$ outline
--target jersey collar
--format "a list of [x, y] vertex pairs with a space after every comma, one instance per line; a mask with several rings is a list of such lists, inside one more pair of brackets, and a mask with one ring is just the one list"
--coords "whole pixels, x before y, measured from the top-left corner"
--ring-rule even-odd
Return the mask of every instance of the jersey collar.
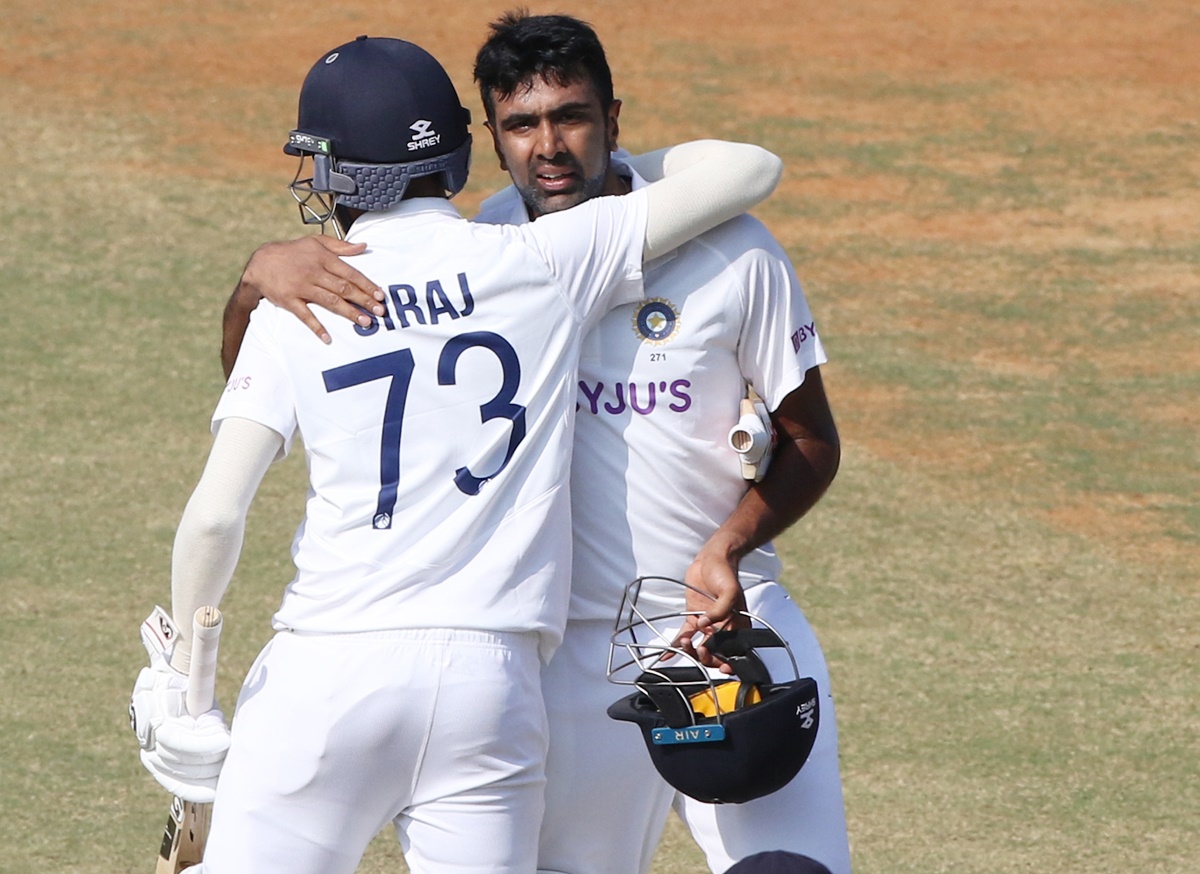
[[429, 197], [403, 199], [389, 210], [368, 212], [356, 219], [347, 236], [348, 240], [366, 229], [381, 223], [399, 219], [411, 220], [421, 218], [429, 220], [444, 216], [461, 219], [461, 215], [453, 204], [445, 198]]

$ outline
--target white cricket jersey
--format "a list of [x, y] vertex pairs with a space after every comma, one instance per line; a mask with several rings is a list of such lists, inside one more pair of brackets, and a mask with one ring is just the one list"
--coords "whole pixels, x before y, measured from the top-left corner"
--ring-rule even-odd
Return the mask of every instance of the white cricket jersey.
[[333, 342], [324, 346], [296, 317], [264, 301], [257, 307], [213, 422], [239, 416], [265, 424], [291, 441], [302, 434], [310, 481], [305, 517], [292, 546], [296, 571], [274, 620], [277, 628], [330, 632], [437, 627], [540, 632], [544, 659], [559, 642], [566, 617], [570, 560], [570, 504], [567, 481], [581, 336], [613, 305], [639, 299], [647, 201], [642, 198], [597, 198], [587, 207], [535, 225], [499, 227], [468, 223], [445, 199], [409, 199], [387, 213], [369, 213], [355, 221], [347, 238], [369, 246], [354, 265], [387, 291], [387, 314], [365, 329], [342, 319], [326, 322]]
[[[736, 452], [728, 446], [728, 433], [739, 417], [739, 403], [750, 384], [773, 411], [826, 356], [801, 286], [786, 254], [760, 222], [744, 214], [645, 265], [645, 300], [615, 307], [585, 339], [580, 363], [572, 483], [574, 546], [570, 619], [615, 619], [624, 587], [639, 575], [659, 575], [681, 579], [700, 548], [733, 511], [747, 490]], [[484, 202], [476, 221], [528, 223], [528, 215], [516, 189], [508, 188]], [[780, 562], [769, 543], [742, 558], [738, 571], [744, 587], [779, 578]], [[682, 603], [677, 587], [668, 587], [660, 598], [664, 609], [679, 609]], [[637, 191], [647, 184], [626, 168]], [[650, 603], [654, 592], [644, 587], [642, 601]]]

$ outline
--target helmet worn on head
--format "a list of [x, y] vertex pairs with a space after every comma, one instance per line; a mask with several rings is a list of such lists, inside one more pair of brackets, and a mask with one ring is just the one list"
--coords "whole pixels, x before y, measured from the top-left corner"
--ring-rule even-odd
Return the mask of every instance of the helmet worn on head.
[[[307, 223], [324, 223], [331, 216], [333, 203], [368, 211], [388, 209], [401, 200], [411, 179], [440, 174], [443, 188], [452, 195], [461, 190], [467, 181], [471, 146], [469, 109], [464, 108], [446, 71], [432, 55], [415, 44], [398, 39], [362, 36], [326, 53], [310, 70], [300, 91], [297, 126], [284, 149], [287, 154], [312, 157], [312, 179], [297, 179], [292, 186]], [[323, 209], [320, 213], [305, 204], [314, 194]]]
[[[705, 646], [734, 669], [733, 677], [703, 667], [697, 659], [671, 642], [688, 614], [676, 608], [661, 613], [646, 606], [653, 598], [640, 599], [644, 585], [686, 587], [686, 583], [661, 577], [640, 577], [627, 587], [611, 640], [608, 675], [613, 683], [636, 686], [637, 691], [608, 707], [609, 717], [639, 726], [651, 760], [667, 783], [692, 798], [711, 803], [741, 803], [775, 792], [791, 781], [808, 759], [819, 729], [819, 701], [817, 683], [811, 678], [801, 678], [789, 645], [761, 617], [738, 611], [750, 627], [718, 630], [709, 637]], [[791, 677], [781, 682], [772, 678], [762, 655], [772, 648], [782, 649], [791, 664]]]

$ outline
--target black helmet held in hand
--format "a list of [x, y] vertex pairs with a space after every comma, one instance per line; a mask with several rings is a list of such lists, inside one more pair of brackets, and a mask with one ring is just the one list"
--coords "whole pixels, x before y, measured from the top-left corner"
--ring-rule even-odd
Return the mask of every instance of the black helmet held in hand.
[[[643, 577], [628, 586], [610, 646], [609, 679], [615, 683], [637, 686], [637, 691], [608, 707], [609, 717], [639, 726], [654, 766], [670, 785], [692, 798], [711, 803], [741, 803], [775, 792], [791, 781], [807, 760], [819, 730], [819, 699], [814, 679], [800, 677], [789, 646], [762, 618], [743, 612], [751, 627], [716, 631], [705, 645], [734, 669], [733, 678], [705, 668], [689, 654], [671, 644], [686, 615], [677, 610], [655, 614], [639, 601], [644, 583], [687, 585], [667, 578]], [[781, 683], [773, 680], [758, 650], [782, 647], [792, 664], [791, 678]]]

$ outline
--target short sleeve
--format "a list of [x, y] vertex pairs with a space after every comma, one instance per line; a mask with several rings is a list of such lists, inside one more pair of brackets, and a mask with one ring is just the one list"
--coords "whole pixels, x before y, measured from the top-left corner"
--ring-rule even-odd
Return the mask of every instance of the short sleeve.
[[612, 307], [640, 299], [643, 295], [642, 257], [646, 233], [647, 201], [644, 192], [638, 191], [626, 195], [597, 197], [573, 208], [542, 216], [535, 222], [521, 227], [531, 245], [539, 252], [582, 321], [591, 325]]
[[222, 420], [235, 417], [248, 419], [259, 423], [279, 433], [284, 439], [282, 455], [289, 453], [297, 427], [294, 390], [274, 336], [279, 310], [264, 300], [254, 311], [232, 372], [212, 417], [212, 429], [215, 434]]
[[807, 370], [826, 363], [827, 358], [808, 303], [794, 269], [786, 255], [763, 228], [763, 243], [745, 252], [746, 313], [739, 341], [739, 364], [743, 373], [771, 410], [777, 409], [787, 395], [803, 383]]

